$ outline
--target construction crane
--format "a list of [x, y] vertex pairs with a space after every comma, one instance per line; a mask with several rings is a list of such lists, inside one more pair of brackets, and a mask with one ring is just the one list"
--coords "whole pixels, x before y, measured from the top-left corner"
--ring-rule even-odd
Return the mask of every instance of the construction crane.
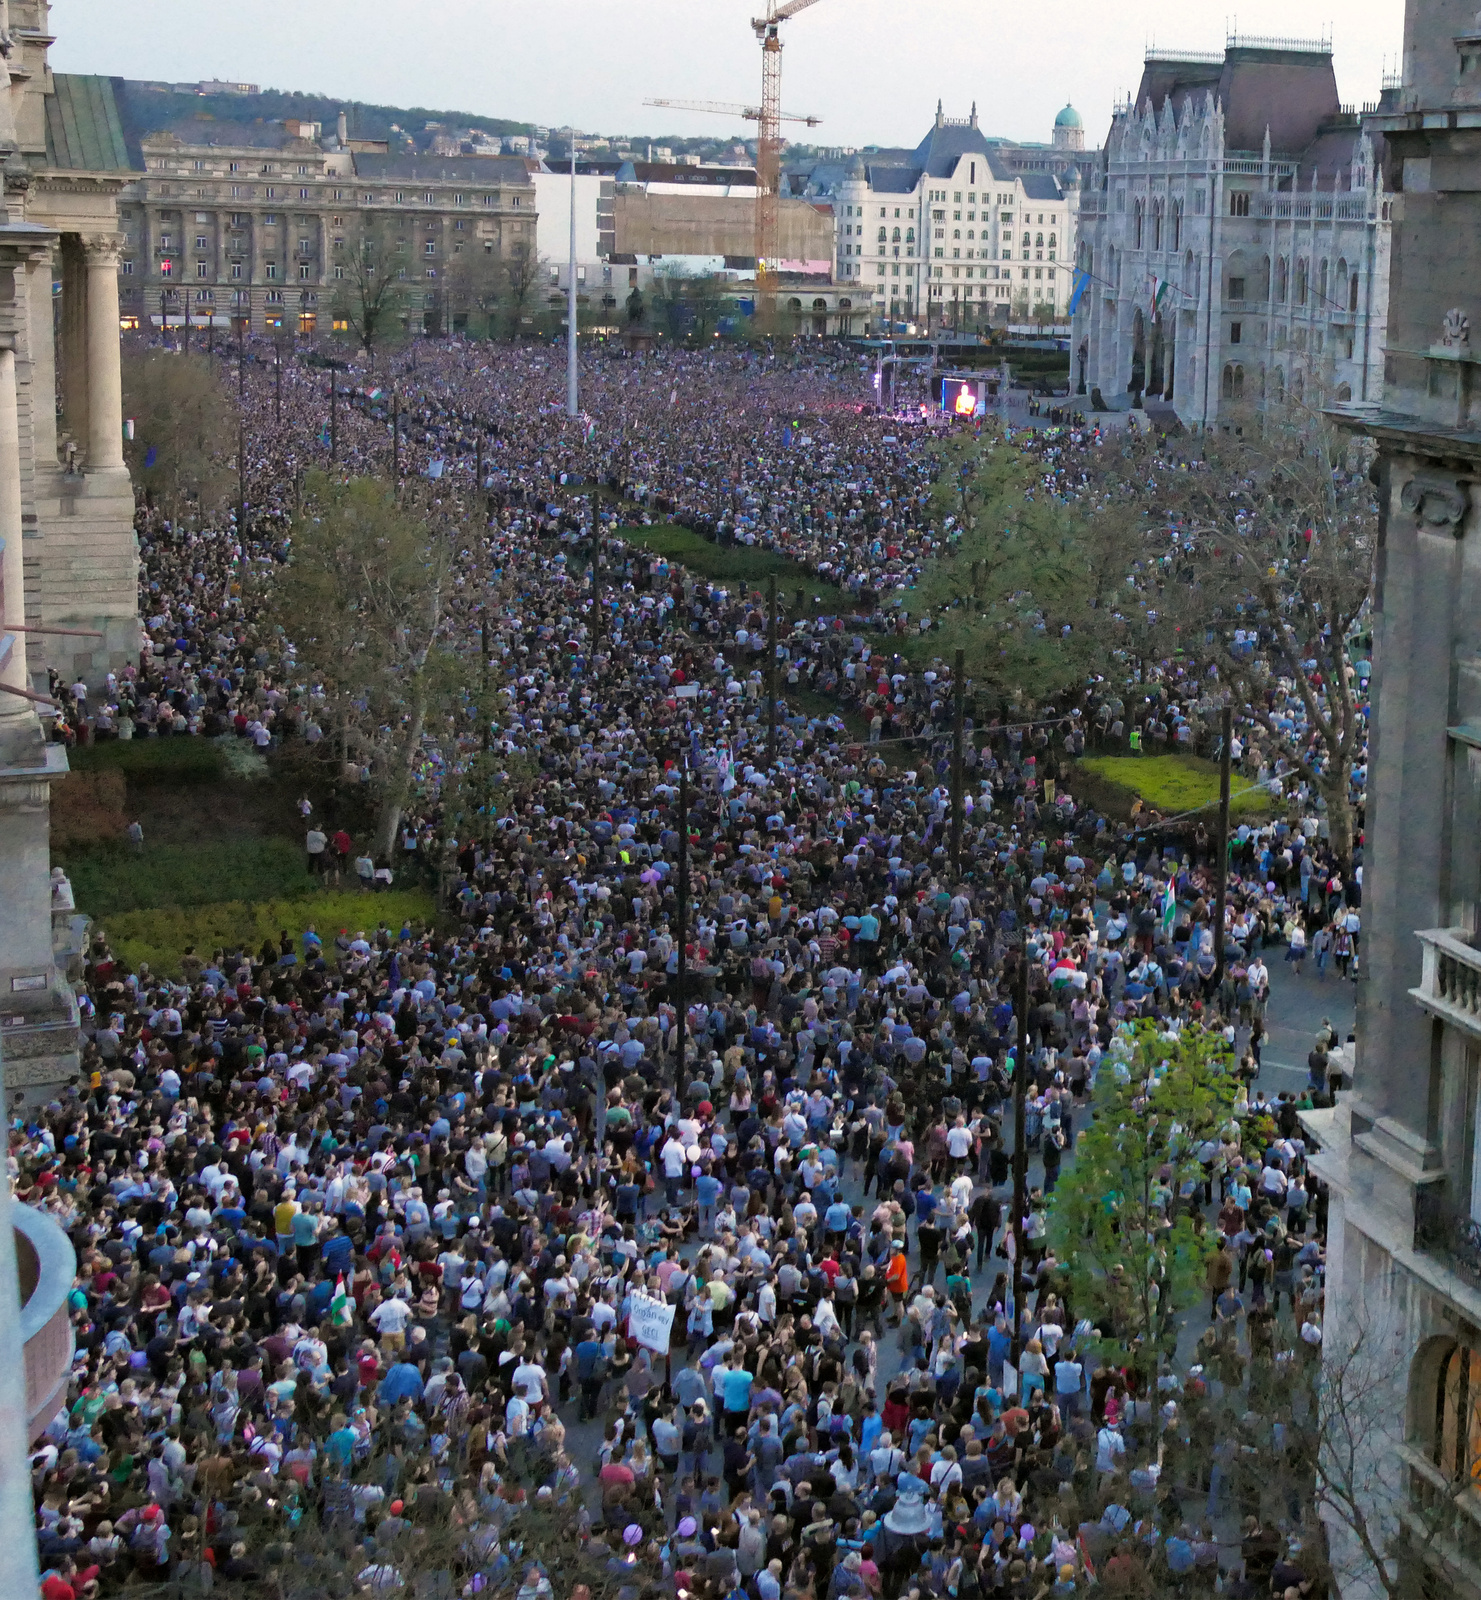
[[[761, 111], [753, 106], [749, 107], [739, 103], [659, 98], [650, 98], [641, 102], [646, 106], [723, 115], [756, 122], [761, 120]], [[803, 123], [810, 127], [818, 126], [822, 119], [816, 116], [782, 112], [779, 121]]]
[[765, 286], [764, 278], [779, 255], [779, 202], [781, 138], [781, 51], [780, 24], [813, 5], [818, 0], [767, 0], [767, 15], [753, 19], [752, 26], [761, 47], [763, 63], [762, 96], [758, 125], [757, 193], [755, 234], [758, 304]]

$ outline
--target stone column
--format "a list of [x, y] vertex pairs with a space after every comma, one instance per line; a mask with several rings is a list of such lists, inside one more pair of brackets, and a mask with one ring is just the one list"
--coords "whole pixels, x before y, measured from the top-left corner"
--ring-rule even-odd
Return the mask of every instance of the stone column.
[[[5, 335], [0, 346], [0, 539], [5, 543], [0, 558], [0, 581], [3, 585], [3, 615], [0, 619], [0, 634], [7, 625], [24, 623], [24, 578], [20, 440], [13, 336]], [[25, 632], [14, 633], [10, 656], [0, 668], [0, 691], [18, 688], [29, 690]], [[31, 703], [19, 694], [0, 692], [0, 723], [31, 713]]]
[[79, 451], [85, 450], [90, 436], [88, 411], [87, 354], [87, 301], [84, 254], [77, 234], [65, 234], [61, 242], [61, 343], [63, 416], [66, 429]]
[[121, 357], [118, 288], [118, 266], [125, 239], [119, 234], [89, 235], [85, 240], [87, 293], [88, 464], [94, 470], [123, 468], [122, 434]]

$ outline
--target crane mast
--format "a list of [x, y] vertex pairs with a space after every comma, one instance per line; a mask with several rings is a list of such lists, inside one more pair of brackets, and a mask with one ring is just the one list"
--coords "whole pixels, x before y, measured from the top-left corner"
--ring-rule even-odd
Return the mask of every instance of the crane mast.
[[762, 88], [757, 147], [757, 188], [755, 238], [758, 311], [768, 275], [774, 272], [779, 255], [780, 216], [781, 94], [781, 52], [780, 23], [813, 5], [818, 0], [788, 0], [783, 4], [768, 0], [767, 16], [753, 19], [752, 26], [762, 50]]

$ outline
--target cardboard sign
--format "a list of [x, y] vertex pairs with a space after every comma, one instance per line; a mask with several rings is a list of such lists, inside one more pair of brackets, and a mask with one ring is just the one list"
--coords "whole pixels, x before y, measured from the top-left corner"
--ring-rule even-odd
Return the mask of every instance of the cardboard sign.
[[675, 1306], [643, 1296], [634, 1296], [629, 1315], [629, 1334], [641, 1345], [656, 1352], [667, 1354], [669, 1350]]

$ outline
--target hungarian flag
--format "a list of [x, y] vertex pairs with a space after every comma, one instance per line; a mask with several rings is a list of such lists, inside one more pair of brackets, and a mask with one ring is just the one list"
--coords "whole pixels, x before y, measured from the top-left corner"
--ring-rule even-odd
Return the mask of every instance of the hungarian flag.
[[331, 1324], [336, 1327], [347, 1327], [352, 1325], [354, 1313], [342, 1273], [337, 1279], [336, 1288], [329, 1307]]

